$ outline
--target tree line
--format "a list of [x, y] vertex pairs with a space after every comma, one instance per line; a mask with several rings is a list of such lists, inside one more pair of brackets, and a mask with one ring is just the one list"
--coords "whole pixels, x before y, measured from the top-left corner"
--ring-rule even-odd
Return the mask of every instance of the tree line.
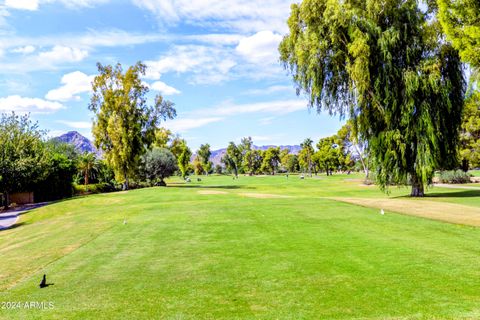
[[[303, 140], [299, 155], [293, 155], [274, 147], [262, 152], [254, 148], [250, 138], [245, 138], [237, 145], [231, 141], [222, 162], [225, 168], [236, 176], [240, 173], [252, 174], [301, 171], [310, 174], [322, 171], [328, 174], [337, 170], [350, 170], [356, 166], [372, 177], [386, 191], [390, 185], [412, 185], [411, 196], [423, 196], [425, 186], [431, 183], [435, 171], [461, 167], [465, 170], [480, 166], [480, 96], [478, 84], [480, 77], [480, 2], [467, 0], [418, 0], [352, 1], [306, 0], [292, 6], [288, 23], [289, 33], [285, 35], [279, 47], [281, 61], [290, 73], [299, 93], [306, 93], [310, 106], [348, 119], [347, 125], [334, 136], [320, 139], [315, 146], [311, 139]], [[97, 64], [98, 72], [92, 83], [92, 94], [88, 108], [94, 113], [93, 132], [95, 146], [104, 153], [103, 169], [96, 168], [91, 156], [85, 155], [82, 160], [75, 159], [68, 147], [45, 141], [43, 132], [25, 116], [2, 115], [0, 129], [0, 191], [8, 199], [9, 192], [36, 189], [41, 194], [55, 191], [54, 195], [45, 194], [44, 198], [59, 197], [70, 189], [61, 187], [71, 182], [81, 163], [84, 183], [88, 185], [94, 172], [102, 172], [127, 190], [131, 181], [164, 184], [164, 178], [177, 172], [184, 177], [193, 172], [198, 174], [222, 171], [222, 167], [214, 167], [209, 158], [211, 153], [209, 144], [202, 145], [191, 163], [192, 152], [184, 140], [161, 128], [161, 122], [176, 117], [175, 105], [158, 94], [151, 105], [147, 104], [148, 87], [142, 81], [147, 66], [139, 62], [125, 71], [120, 64], [114, 66]], [[463, 71], [466, 64], [473, 75], [467, 81]]]

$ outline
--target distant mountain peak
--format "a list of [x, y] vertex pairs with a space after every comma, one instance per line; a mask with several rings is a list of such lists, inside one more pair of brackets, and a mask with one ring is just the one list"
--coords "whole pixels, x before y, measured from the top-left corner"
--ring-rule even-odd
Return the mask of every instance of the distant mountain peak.
[[94, 153], [101, 158], [102, 152], [97, 150], [91, 141], [76, 131], [70, 131], [66, 133], [52, 139], [60, 142], [70, 144], [74, 146], [76, 150], [80, 153], [88, 152], [90, 153]]

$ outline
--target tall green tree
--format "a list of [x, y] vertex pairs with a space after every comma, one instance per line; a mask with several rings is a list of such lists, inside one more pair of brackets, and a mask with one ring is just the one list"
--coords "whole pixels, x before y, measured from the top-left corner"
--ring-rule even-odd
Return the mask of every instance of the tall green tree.
[[204, 172], [204, 173], [208, 175], [208, 174], [211, 170], [213, 165], [209, 160], [211, 155], [210, 145], [208, 143], [206, 144], [202, 144], [199, 148], [199, 149], [197, 153]]
[[155, 134], [161, 120], [172, 119], [177, 115], [172, 102], [163, 99], [161, 95], [156, 96], [153, 106], [147, 106], [147, 99], [148, 87], [142, 83], [141, 77], [145, 75], [146, 66], [139, 61], [136, 65], [129, 67], [124, 73], [121, 64], [114, 66], [97, 64], [99, 74], [93, 79], [92, 86], [93, 92], [89, 106], [89, 110], [93, 112], [95, 117], [92, 129], [96, 147], [104, 151], [105, 159], [114, 170], [117, 180], [122, 181], [124, 189], [128, 189], [129, 177], [135, 173], [140, 157], [155, 140]]
[[458, 50], [463, 61], [469, 64], [473, 70], [477, 80], [480, 80], [479, 74], [480, 68], [480, 1], [476, 0], [437, 0], [438, 4], [439, 20], [446, 35], [447, 39], [451, 41], [454, 47]]
[[93, 177], [95, 173], [97, 165], [97, 161], [96, 157], [94, 153], [90, 153], [86, 152], [80, 156], [78, 160], [78, 168], [80, 172], [84, 178], [84, 184], [87, 190], [89, 182], [89, 178]]
[[31, 188], [37, 181], [41, 179], [45, 164], [46, 156], [45, 148], [42, 140], [45, 133], [38, 129], [38, 125], [30, 120], [28, 115], [20, 116], [12, 113], [10, 114], [1, 114], [0, 119], [0, 191], [3, 195], [5, 199], [5, 207], [8, 207], [10, 203], [10, 193], [18, 191], [32, 191], [27, 189]]
[[305, 0], [299, 4], [293, 4], [288, 22], [289, 34], [285, 36], [279, 47], [281, 59], [292, 74], [298, 90], [306, 92], [312, 107], [342, 116], [349, 115], [360, 139], [367, 141], [369, 154], [373, 159], [377, 180], [384, 191], [390, 183], [412, 184], [411, 196], [424, 196], [424, 186], [431, 182], [435, 169], [453, 167], [457, 159], [456, 149], [463, 105], [465, 86], [459, 54], [449, 43], [445, 42], [434, 18], [423, 11], [418, 0], [375, 0], [355, 1]]
[[242, 162], [242, 154], [240, 150], [237, 145], [233, 142], [230, 142], [228, 146], [225, 154], [222, 160], [226, 167], [234, 173], [235, 177], [238, 177], [239, 170], [241, 166]]
[[173, 137], [173, 133], [168, 129], [161, 127], [155, 131], [155, 139], [154, 146], [160, 148], [168, 148], [170, 142], [171, 144]]
[[248, 149], [243, 157], [243, 165], [244, 171], [250, 175], [251, 176], [255, 174], [257, 174], [261, 167], [263, 159], [261, 150], [252, 149]]
[[340, 166], [344, 161], [344, 157], [341, 151], [341, 147], [335, 142], [336, 136], [321, 138], [317, 144], [318, 151], [315, 154], [315, 158], [320, 168], [326, 172], [327, 176], [331, 175], [332, 171]]
[[306, 138], [301, 144], [300, 143], [301, 149], [298, 155], [298, 159], [300, 166], [304, 172], [306, 170], [310, 176], [312, 175], [313, 163], [313, 158], [312, 158], [315, 152], [314, 148], [313, 147], [313, 142], [310, 138]]
[[182, 178], [185, 178], [189, 170], [190, 158], [191, 160], [192, 153], [185, 140], [180, 140], [182, 141], [182, 143], [178, 145], [178, 153], [179, 151], [177, 158], [178, 167], [181, 173]]
[[168, 148], [174, 155], [177, 158], [177, 160], [183, 149], [183, 147], [186, 143], [187, 142], [178, 135], [176, 135], [171, 141], [169, 146], [168, 147]]
[[[242, 153], [242, 162], [241, 167], [243, 172], [248, 173], [251, 175], [255, 172], [253, 169], [254, 165], [253, 161], [255, 160], [254, 153], [252, 152], [253, 142], [251, 137], [246, 137], [242, 138], [240, 143], [238, 146], [238, 150], [239, 148], [241, 155]], [[247, 156], [248, 153], [248, 158]]]
[[42, 164], [37, 164], [41, 169], [41, 175], [30, 188], [34, 193], [34, 198], [36, 202], [51, 201], [73, 196], [74, 191], [73, 184], [74, 178], [78, 172], [77, 166], [78, 160], [78, 154], [75, 150], [73, 145], [60, 142], [53, 140], [44, 143], [45, 151], [44, 160]]
[[460, 139], [460, 154], [462, 165], [462, 169], [467, 172], [470, 167], [480, 167], [480, 92], [475, 92], [467, 98], [463, 116], [462, 127]]
[[299, 171], [301, 169], [300, 168], [297, 155], [288, 153], [281, 158], [281, 163], [285, 170], [289, 173], [294, 173]]
[[280, 147], [271, 147], [266, 150], [263, 156], [262, 169], [265, 172], [274, 175], [278, 170], [279, 165], [281, 161], [280, 156]]

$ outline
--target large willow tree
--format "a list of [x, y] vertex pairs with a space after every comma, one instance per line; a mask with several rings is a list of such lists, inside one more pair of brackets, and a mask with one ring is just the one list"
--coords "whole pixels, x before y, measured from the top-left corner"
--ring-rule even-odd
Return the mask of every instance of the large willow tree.
[[294, 4], [288, 23], [290, 33], [285, 36], [279, 47], [281, 59], [292, 74], [298, 92], [304, 91], [308, 96], [312, 107], [351, 118], [359, 138], [368, 142], [368, 151], [376, 166], [376, 178], [383, 189], [393, 184], [412, 184], [411, 196], [424, 196], [424, 188], [431, 180], [435, 169], [453, 166], [456, 161], [456, 152], [465, 85], [458, 53], [443, 39], [437, 21], [422, 10], [415, 0], [305, 0], [300, 4]]

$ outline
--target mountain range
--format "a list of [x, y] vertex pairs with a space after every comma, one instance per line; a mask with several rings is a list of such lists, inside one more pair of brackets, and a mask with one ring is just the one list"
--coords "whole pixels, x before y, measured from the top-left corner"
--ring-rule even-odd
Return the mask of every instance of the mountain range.
[[[76, 150], [80, 153], [91, 152], [95, 153], [98, 157], [102, 157], [102, 153], [101, 150], [97, 150], [92, 142], [87, 138], [82, 135], [76, 131], [71, 131], [59, 136], [52, 139], [61, 142], [70, 144], [74, 146]], [[210, 160], [214, 165], [221, 164], [221, 159], [225, 154], [227, 149], [225, 148], [216, 150], [212, 150]], [[298, 154], [301, 149], [300, 145], [283, 145], [279, 146], [281, 150], [288, 149], [290, 153], [294, 154]], [[266, 150], [272, 147], [278, 147], [274, 145], [255, 146], [254, 144], [253, 149], [262, 150]]]

